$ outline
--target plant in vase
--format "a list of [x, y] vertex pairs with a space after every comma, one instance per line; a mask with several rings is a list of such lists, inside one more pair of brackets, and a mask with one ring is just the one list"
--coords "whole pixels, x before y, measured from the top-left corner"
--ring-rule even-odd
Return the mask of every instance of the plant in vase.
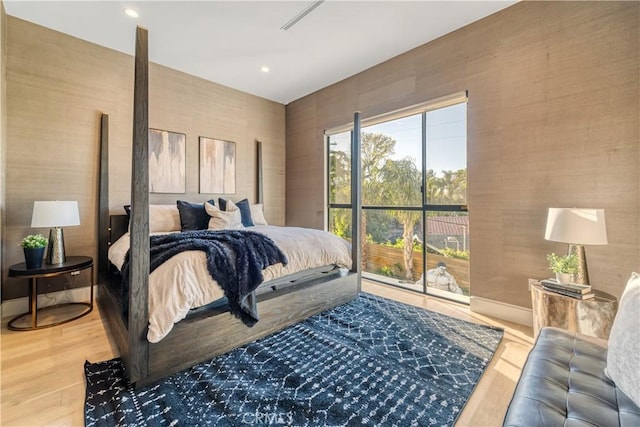
[[43, 235], [39, 234], [29, 235], [22, 239], [21, 244], [20, 244], [23, 248], [26, 266], [29, 269], [35, 269], [41, 267], [45, 249], [47, 245], [48, 241]]
[[555, 253], [547, 254], [547, 259], [549, 263], [549, 269], [553, 271], [556, 275], [556, 280], [560, 283], [565, 284], [572, 283], [578, 270], [578, 257], [576, 253], [572, 253], [565, 255], [556, 255]]

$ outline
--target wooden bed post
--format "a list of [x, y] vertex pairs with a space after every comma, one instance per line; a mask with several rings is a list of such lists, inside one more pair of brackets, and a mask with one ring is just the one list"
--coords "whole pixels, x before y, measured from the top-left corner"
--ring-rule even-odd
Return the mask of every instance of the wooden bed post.
[[367, 231], [361, 229], [361, 210], [362, 206], [360, 194], [361, 194], [361, 167], [360, 163], [361, 153], [361, 125], [360, 112], [354, 112], [354, 124], [352, 136], [351, 158], [351, 195], [352, 217], [352, 271], [358, 274], [358, 290], [361, 290], [361, 233]]
[[148, 290], [150, 257], [149, 252], [149, 184], [148, 159], [148, 31], [141, 27], [137, 27], [136, 35], [133, 129], [131, 200], [130, 253], [129, 302], [128, 324], [129, 334], [129, 375], [131, 383], [148, 376], [148, 343], [147, 339], [148, 317]]
[[98, 188], [98, 211], [99, 215], [98, 222], [98, 274], [102, 275], [106, 274], [108, 267], [108, 256], [109, 234], [107, 231], [109, 227], [109, 209], [108, 156], [109, 128], [109, 116], [103, 113], [101, 116], [100, 141], [100, 156], [98, 177], [99, 181]]
[[263, 166], [262, 145], [261, 141], [257, 140], [257, 184], [257, 203], [264, 203], [263, 184]]

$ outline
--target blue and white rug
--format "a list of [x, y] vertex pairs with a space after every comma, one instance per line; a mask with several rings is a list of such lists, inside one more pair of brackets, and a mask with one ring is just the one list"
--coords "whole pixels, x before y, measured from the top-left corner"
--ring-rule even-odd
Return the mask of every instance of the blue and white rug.
[[124, 368], [119, 359], [84, 365], [87, 386], [85, 408], [85, 426], [238, 426], [266, 425], [295, 426], [446, 426], [453, 425], [493, 355], [504, 333], [501, 329], [479, 325], [362, 292], [356, 300], [315, 316], [275, 334], [237, 349], [167, 378], [154, 385], [135, 391], [128, 385]]

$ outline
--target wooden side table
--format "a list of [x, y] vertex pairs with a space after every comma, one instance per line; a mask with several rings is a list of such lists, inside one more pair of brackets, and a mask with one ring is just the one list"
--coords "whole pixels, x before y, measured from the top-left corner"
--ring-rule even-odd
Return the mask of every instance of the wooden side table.
[[[40, 268], [34, 269], [27, 269], [25, 263], [16, 264], [11, 266], [8, 273], [9, 277], [22, 278], [29, 278], [29, 311], [16, 317], [9, 321], [7, 329], [20, 331], [41, 329], [66, 323], [84, 316], [93, 310], [93, 277], [94, 273], [93, 268], [93, 258], [84, 256], [69, 256], [64, 263], [51, 265], [45, 264]], [[76, 274], [88, 268], [91, 268], [90, 302], [73, 302], [53, 305], [38, 309], [37, 306], [37, 285], [38, 279], [58, 276], [69, 273]], [[73, 309], [71, 315], [66, 315], [63, 319], [42, 323], [38, 323], [38, 314], [45, 312], [51, 312], [65, 306], [72, 306], [81, 308], [79, 313]]]
[[617, 299], [613, 296], [604, 292], [593, 290], [596, 296], [590, 299], [582, 300], [558, 294], [544, 289], [538, 284], [532, 284], [531, 288], [533, 319], [533, 331], [536, 338], [540, 329], [545, 326], [552, 326], [583, 334], [600, 338], [607, 340], [617, 309]]

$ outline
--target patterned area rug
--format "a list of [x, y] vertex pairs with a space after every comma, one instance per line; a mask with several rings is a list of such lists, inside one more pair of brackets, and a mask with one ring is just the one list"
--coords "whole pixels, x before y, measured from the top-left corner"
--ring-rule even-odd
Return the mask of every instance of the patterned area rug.
[[503, 330], [471, 323], [362, 292], [356, 300], [315, 316], [275, 334], [237, 349], [167, 378], [154, 385], [135, 391], [128, 384], [120, 359], [85, 365], [86, 391], [85, 416], [86, 426], [201, 426], [279, 425], [286, 426], [359, 426], [363, 425], [438, 426], [453, 425], [503, 337]]

